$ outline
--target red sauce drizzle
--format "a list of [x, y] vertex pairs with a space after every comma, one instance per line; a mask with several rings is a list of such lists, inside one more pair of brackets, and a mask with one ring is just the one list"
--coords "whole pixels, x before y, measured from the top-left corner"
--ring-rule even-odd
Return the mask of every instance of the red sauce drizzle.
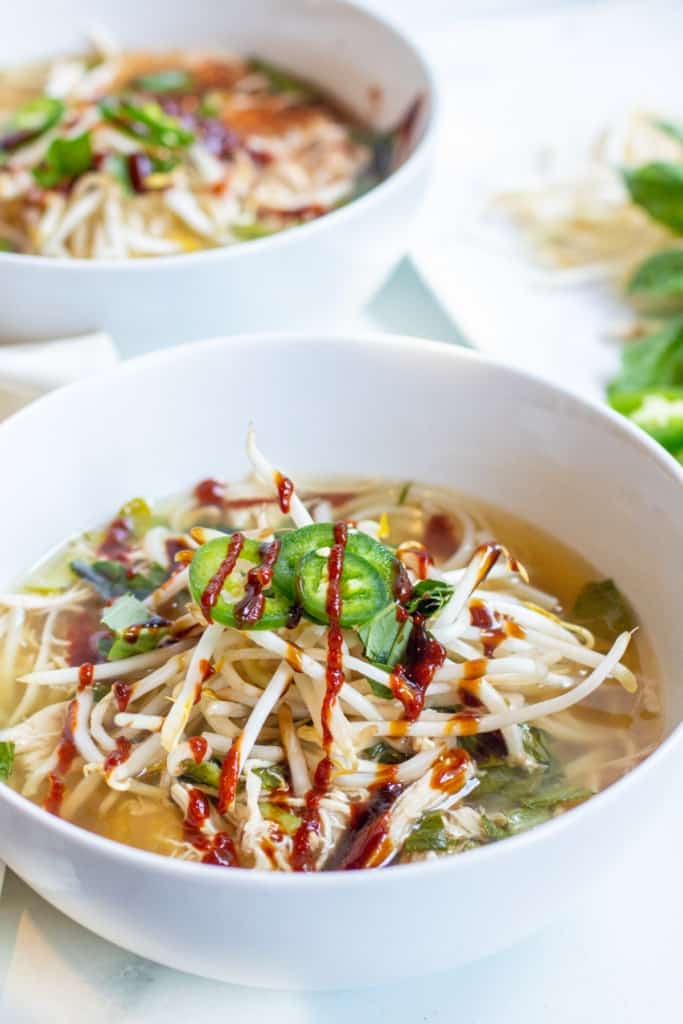
[[429, 517], [425, 526], [424, 537], [424, 544], [436, 559], [443, 560], [452, 555], [459, 548], [461, 539], [452, 516], [444, 513], [436, 513]]
[[195, 763], [200, 764], [205, 758], [208, 748], [208, 741], [202, 736], [193, 736], [188, 741], [188, 745], [192, 754]]
[[200, 505], [212, 505], [222, 509], [224, 503], [225, 485], [218, 481], [212, 478], [208, 478], [201, 481], [195, 486], [194, 493], [195, 498]]
[[416, 720], [423, 709], [427, 690], [433, 679], [436, 672], [444, 662], [446, 655], [445, 649], [425, 628], [423, 616], [416, 612], [413, 617], [413, 626], [407, 646], [405, 665], [397, 665], [389, 678], [389, 685], [394, 695], [404, 706], [406, 718], [410, 721]]
[[466, 751], [461, 746], [446, 751], [438, 757], [431, 770], [430, 783], [431, 787], [437, 789], [446, 794], [453, 794], [459, 791], [465, 783], [466, 768], [470, 760]]
[[284, 515], [290, 512], [291, 499], [294, 492], [294, 486], [291, 480], [276, 470], [274, 476], [277, 489], [280, 509]]
[[103, 768], [106, 776], [116, 768], [127, 761], [130, 756], [132, 748], [132, 742], [128, 739], [124, 737], [118, 737], [116, 740], [116, 749], [110, 752], [105, 759]]
[[228, 833], [222, 832], [211, 835], [207, 835], [202, 832], [203, 827], [210, 815], [210, 804], [207, 796], [200, 790], [196, 788], [191, 788], [188, 794], [188, 806], [186, 815], [184, 832], [186, 841], [190, 843], [203, 854], [201, 859], [203, 863], [227, 867], [240, 866], [233, 840]]
[[89, 611], [85, 610], [71, 617], [66, 635], [67, 645], [67, 660], [70, 666], [79, 666], [85, 663], [96, 663], [102, 659], [97, 649], [97, 640], [106, 633], [97, 618]]
[[73, 735], [77, 725], [78, 705], [75, 699], [69, 704], [60, 742], [56, 752], [57, 763], [54, 770], [48, 775], [48, 789], [43, 805], [45, 810], [55, 815], [59, 815], [65, 789], [64, 780], [70, 769], [72, 763], [77, 754], [77, 749], [74, 742]]
[[326, 689], [321, 712], [322, 735], [324, 750], [328, 751], [332, 741], [331, 724], [331, 715], [339, 693], [344, 683], [342, 648], [343, 637], [340, 622], [342, 608], [341, 583], [344, 561], [344, 555], [348, 537], [348, 527], [346, 523], [340, 522], [334, 526], [334, 544], [331, 548], [328, 560], [328, 584], [326, 598], [326, 612], [330, 623], [327, 638]]
[[393, 590], [394, 596], [400, 605], [405, 605], [410, 599], [412, 595], [413, 589], [411, 582], [404, 564], [398, 559], [395, 560], [395, 573], [393, 585]]
[[281, 542], [278, 538], [271, 542], [262, 544], [260, 549], [261, 563], [249, 570], [245, 589], [245, 596], [234, 608], [235, 617], [240, 625], [253, 625], [261, 619], [265, 606], [265, 598], [264, 591], [271, 583], [275, 563], [280, 552]]
[[241, 747], [241, 734], [232, 745], [223, 761], [219, 783], [218, 809], [221, 814], [225, 814], [226, 810], [231, 806], [235, 798], [240, 771]]
[[320, 834], [320, 817], [319, 808], [320, 802], [329, 787], [333, 766], [332, 762], [328, 757], [324, 757], [317, 766], [312, 787], [306, 795], [301, 824], [294, 836], [290, 862], [293, 870], [306, 872], [315, 870], [315, 865], [310, 842], [312, 834]]
[[211, 578], [201, 596], [200, 602], [208, 623], [212, 623], [212, 610], [217, 602], [225, 582], [235, 567], [244, 543], [244, 538], [241, 533], [236, 532], [231, 535], [226, 555], [215, 574]]
[[357, 805], [353, 810], [344, 849], [336, 853], [334, 865], [335, 869], [348, 870], [381, 866], [392, 850], [388, 839], [391, 808], [404, 788], [400, 783], [389, 782], [376, 790], [367, 802]]
[[118, 517], [111, 522], [97, 552], [100, 557], [111, 560], [126, 562], [129, 554], [131, 532], [129, 524], [124, 518]]
[[132, 695], [132, 685], [121, 681], [116, 681], [112, 687], [112, 694], [117, 708], [119, 712], [126, 712]]
[[85, 662], [80, 666], [78, 674], [78, 690], [82, 691], [93, 685], [94, 665], [90, 662]]

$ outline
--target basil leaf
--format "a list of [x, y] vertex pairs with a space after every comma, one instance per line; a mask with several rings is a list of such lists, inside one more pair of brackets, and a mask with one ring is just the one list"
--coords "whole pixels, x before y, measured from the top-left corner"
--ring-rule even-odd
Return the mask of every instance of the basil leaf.
[[572, 613], [573, 621], [589, 630], [602, 640], [612, 643], [618, 635], [634, 627], [635, 621], [633, 614], [627, 602], [612, 580], [608, 579], [586, 584], [577, 596]]
[[395, 604], [390, 604], [384, 608], [372, 618], [357, 629], [358, 634], [364, 646], [365, 657], [370, 661], [391, 669], [403, 659], [412, 628], [412, 623], [409, 618], [405, 618], [400, 622], [397, 617], [398, 609]]
[[302, 100], [311, 101], [317, 99], [319, 95], [317, 91], [310, 83], [306, 82], [287, 71], [266, 60], [254, 57], [249, 60], [249, 70], [263, 76], [267, 79], [270, 91], [274, 93], [297, 94]]
[[656, 253], [647, 259], [638, 267], [628, 283], [627, 289], [629, 293], [638, 296], [642, 295], [655, 298], [668, 299], [678, 297], [683, 297], [683, 248]]
[[368, 681], [373, 694], [377, 697], [389, 700], [393, 699], [393, 693], [390, 688], [374, 680], [370, 679]]
[[405, 852], [446, 851], [449, 847], [449, 838], [445, 829], [443, 817], [439, 812], [433, 812], [425, 815], [408, 837], [404, 845]]
[[168, 578], [169, 574], [163, 567], [155, 563], [148, 568], [145, 573], [136, 573], [129, 575], [129, 571], [123, 563], [107, 560], [99, 560], [91, 564], [75, 559], [71, 564], [71, 568], [74, 573], [94, 586], [102, 598], [109, 601], [126, 593], [130, 593], [141, 599], [149, 595]]
[[454, 591], [451, 585], [443, 581], [428, 579], [417, 583], [413, 589], [411, 600], [408, 604], [408, 610], [412, 613], [418, 612], [426, 617], [432, 616], [442, 609], [448, 602]]
[[0, 781], [8, 781], [12, 771], [14, 763], [15, 751], [15, 744], [10, 741], [0, 741]]
[[653, 162], [634, 169], [622, 168], [622, 175], [633, 202], [642, 207], [652, 218], [679, 233], [683, 233], [683, 166], [664, 162]]
[[193, 88], [194, 82], [190, 73], [183, 69], [166, 69], [146, 74], [136, 78], [132, 86], [143, 91], [157, 94], [188, 91]]
[[611, 404], [615, 395], [624, 392], [637, 392], [652, 388], [672, 387], [683, 386], [683, 317], [676, 317], [661, 328], [640, 341], [630, 343], [623, 348], [621, 360], [621, 372], [608, 386], [608, 396]]
[[409, 755], [403, 753], [390, 744], [380, 739], [372, 745], [361, 752], [361, 757], [366, 759], [375, 761], [382, 764], [388, 764], [392, 765], [401, 763], [407, 759]]
[[574, 786], [563, 781], [551, 784], [545, 787], [541, 787], [537, 792], [526, 797], [523, 802], [525, 807], [529, 809], [554, 808], [561, 804], [579, 802], [584, 800], [592, 795], [591, 791], [583, 787]]
[[33, 175], [38, 184], [44, 188], [52, 188], [72, 180], [88, 171], [91, 167], [93, 162], [93, 153], [90, 133], [86, 132], [79, 136], [72, 138], [57, 138], [52, 141], [41, 163], [33, 169]]
[[287, 784], [282, 766], [277, 765], [265, 766], [252, 769], [254, 773], [261, 778], [262, 788], [268, 791], [285, 788]]
[[148, 623], [152, 615], [149, 608], [131, 594], [125, 594], [117, 599], [114, 603], [103, 611], [101, 618], [102, 623], [107, 626], [114, 632], [122, 632], [132, 626]]

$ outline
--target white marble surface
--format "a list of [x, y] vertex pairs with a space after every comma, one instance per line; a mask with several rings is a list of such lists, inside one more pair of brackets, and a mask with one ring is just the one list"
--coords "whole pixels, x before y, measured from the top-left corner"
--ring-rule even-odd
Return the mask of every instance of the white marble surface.
[[[55, 911], [8, 871], [0, 901], [0, 1024], [160, 1024], [166, 1021], [301, 1024], [369, 1024], [382, 1019], [392, 1024], [450, 1024], [458, 1019], [471, 1024], [634, 1024], [652, 1020], [662, 1024], [679, 1024], [683, 1010], [683, 973], [680, 968], [680, 922], [683, 918], [683, 887], [680, 880], [680, 851], [683, 846], [683, 819], [679, 805], [662, 806], [654, 825], [623, 851], [602, 891], [589, 905], [577, 904], [572, 915], [555, 921], [545, 932], [504, 953], [457, 971], [384, 989], [322, 994], [257, 992], [194, 978], [145, 961], [93, 936]], [[423, 285], [410, 264], [405, 262], [353, 326], [387, 330], [457, 342], [461, 335]], [[452, 15], [455, 8], [470, 16], [481, 13], [476, 4], [442, 0], [395, 0], [393, 5], [374, 0], [373, 7], [391, 8], [395, 16], [424, 37], [438, 33], [437, 20]], [[555, 7], [531, 0], [501, 4], [500, 0], [483, 4], [487, 11]], [[429, 936], [413, 935], [406, 921], [406, 961], [413, 942], [429, 942]], [[359, 928], [372, 927], [372, 907], [359, 908]], [[452, 928], [467, 931], [467, 921], [454, 919]]]

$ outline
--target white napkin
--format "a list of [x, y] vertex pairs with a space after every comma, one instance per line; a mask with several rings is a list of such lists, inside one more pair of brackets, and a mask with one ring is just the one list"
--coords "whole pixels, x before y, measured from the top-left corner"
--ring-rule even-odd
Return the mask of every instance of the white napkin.
[[102, 372], [118, 361], [118, 353], [111, 338], [105, 333], [97, 332], [88, 335], [39, 343], [15, 345], [0, 345], [0, 420], [4, 418], [44, 392], [78, 379]]
[[[81, 378], [102, 372], [118, 361], [118, 353], [111, 338], [105, 333], [98, 332], [88, 335], [39, 343], [15, 345], [0, 345], [0, 420], [10, 415], [29, 402], [47, 391]], [[5, 865], [0, 860], [0, 893], [4, 882]]]

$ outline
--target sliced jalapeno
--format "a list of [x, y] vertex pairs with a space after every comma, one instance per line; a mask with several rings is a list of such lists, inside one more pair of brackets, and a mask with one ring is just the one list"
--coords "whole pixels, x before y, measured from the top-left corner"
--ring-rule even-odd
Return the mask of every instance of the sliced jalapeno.
[[45, 96], [32, 99], [22, 105], [3, 126], [0, 130], [0, 152], [11, 152], [34, 140], [58, 123], [65, 110], [64, 103], [60, 100]]
[[173, 149], [186, 147], [194, 141], [194, 134], [190, 131], [176, 118], [166, 113], [156, 101], [145, 101], [137, 104], [120, 97], [110, 97], [100, 102], [100, 110], [105, 119], [114, 124], [118, 129], [135, 138], [150, 145]]
[[[240, 614], [238, 607], [247, 596], [247, 573], [240, 564], [246, 562], [257, 566], [263, 562], [262, 551], [263, 545], [252, 539], [244, 539], [235, 567], [225, 580], [217, 599], [210, 609], [211, 618], [214, 622], [241, 629], [277, 629], [286, 625], [290, 617], [292, 602], [288, 597], [267, 587], [263, 590], [264, 602], [262, 612], [254, 622], [250, 616], [247, 622]], [[197, 550], [190, 565], [189, 581], [192, 597], [201, 607], [203, 597], [227, 556], [231, 540], [231, 534], [210, 540]]]
[[[334, 524], [320, 523], [307, 526], [283, 534], [280, 554], [275, 567], [273, 582], [278, 589], [293, 600], [297, 597], [296, 583], [299, 564], [308, 553], [323, 548], [331, 547], [334, 543]], [[397, 568], [397, 560], [392, 551], [365, 533], [349, 530], [345, 553], [355, 555], [366, 561], [379, 575], [386, 587], [389, 594], [392, 592]]]
[[[340, 583], [341, 611], [339, 622], [344, 627], [361, 624], [371, 618], [390, 601], [389, 589], [377, 570], [365, 559], [346, 550], [344, 554], [343, 568]], [[328, 586], [328, 558], [313, 551], [306, 554], [299, 564], [297, 582], [299, 597], [305, 611], [312, 618], [324, 623], [329, 621], [326, 609]]]

